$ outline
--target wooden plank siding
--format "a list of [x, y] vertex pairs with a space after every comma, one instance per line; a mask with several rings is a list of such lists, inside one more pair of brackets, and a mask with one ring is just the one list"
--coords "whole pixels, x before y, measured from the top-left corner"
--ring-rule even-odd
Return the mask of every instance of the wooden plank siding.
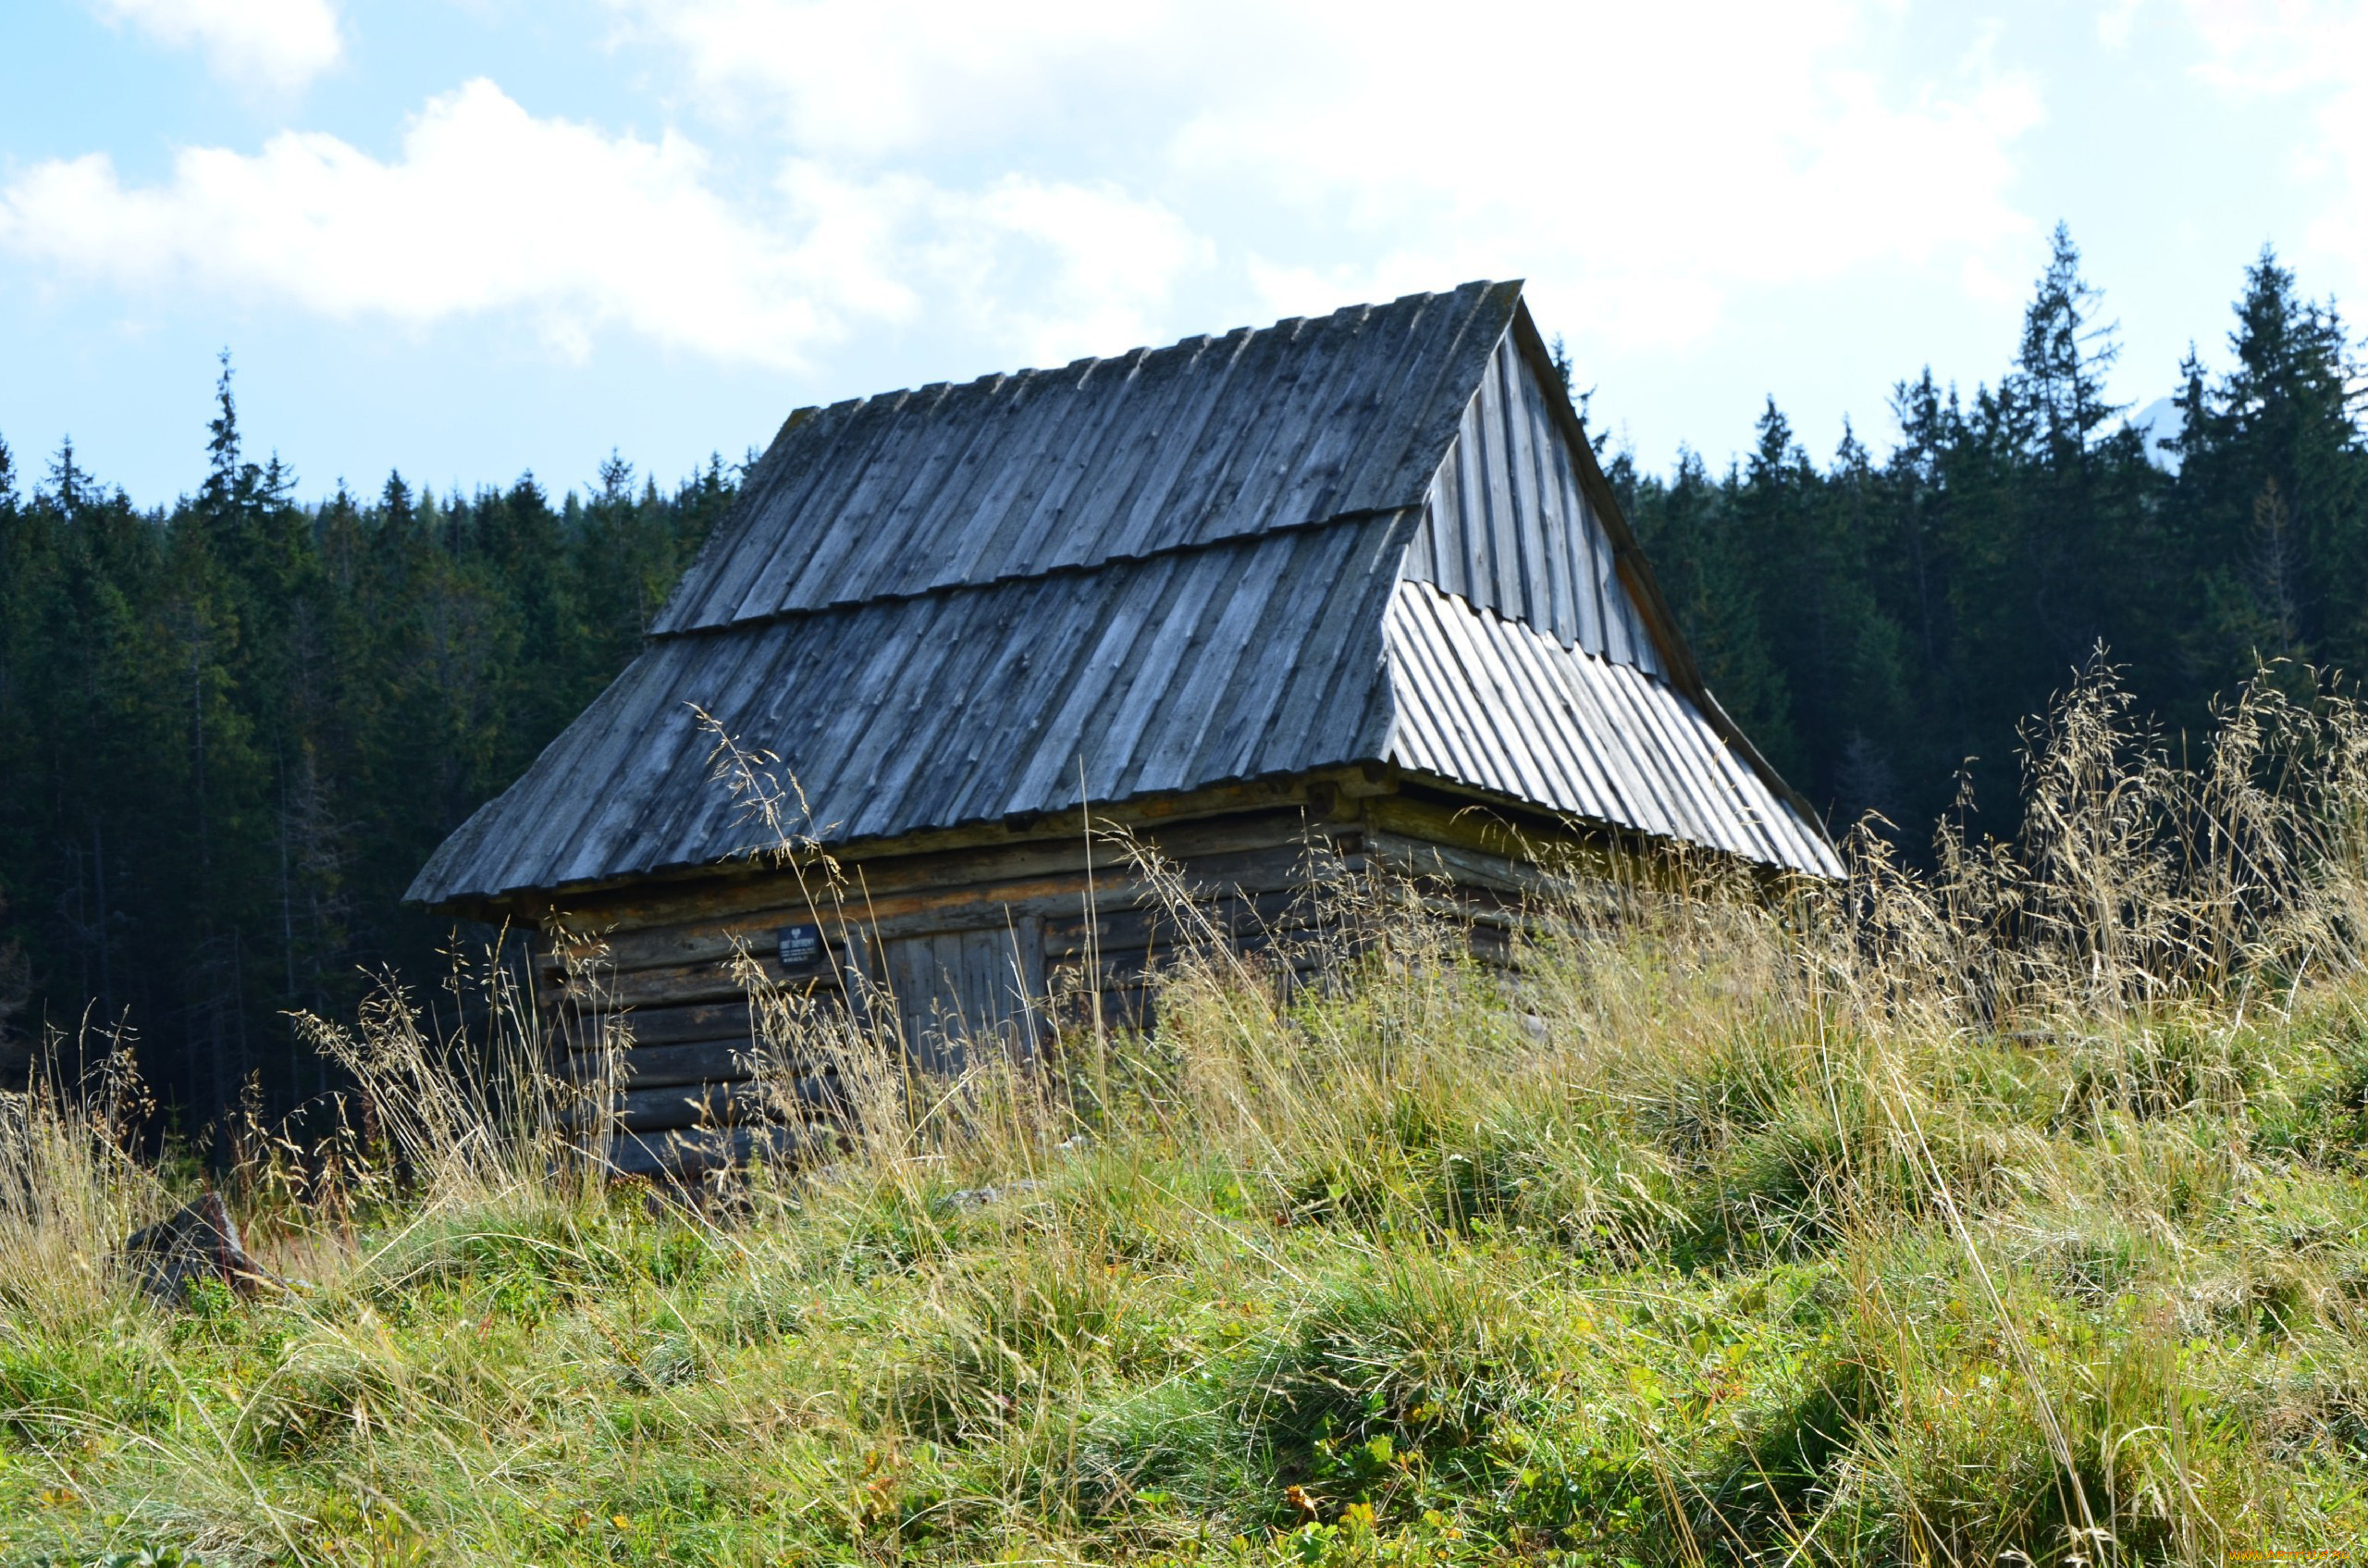
[[1643, 611], [1615, 571], [1615, 548], [1605, 523], [1586, 498], [1578, 457], [1551, 424], [1548, 392], [1512, 333], [1498, 341], [1425, 497], [1422, 521], [1405, 557], [1404, 574], [1546, 633], [1569, 647], [1665, 678], [1670, 672]]

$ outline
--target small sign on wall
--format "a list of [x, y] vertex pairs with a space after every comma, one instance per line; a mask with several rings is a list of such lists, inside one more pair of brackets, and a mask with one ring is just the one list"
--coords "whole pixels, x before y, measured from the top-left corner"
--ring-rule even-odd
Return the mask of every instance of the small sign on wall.
[[786, 972], [793, 975], [808, 973], [820, 967], [826, 956], [820, 926], [808, 923], [781, 927], [777, 932], [779, 963]]

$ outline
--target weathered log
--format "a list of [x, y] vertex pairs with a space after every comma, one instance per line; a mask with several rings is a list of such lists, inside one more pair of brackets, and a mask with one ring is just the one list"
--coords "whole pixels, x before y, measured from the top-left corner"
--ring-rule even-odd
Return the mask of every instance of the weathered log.
[[693, 1181], [728, 1167], [744, 1167], [759, 1159], [771, 1166], [793, 1168], [810, 1165], [840, 1149], [844, 1137], [834, 1126], [770, 1124], [722, 1129], [691, 1129], [615, 1136], [606, 1151], [606, 1164], [612, 1175]]

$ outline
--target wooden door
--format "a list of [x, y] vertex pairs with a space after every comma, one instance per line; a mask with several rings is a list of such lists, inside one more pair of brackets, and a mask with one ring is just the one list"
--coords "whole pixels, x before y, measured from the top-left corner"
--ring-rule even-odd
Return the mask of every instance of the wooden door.
[[1033, 1054], [1046, 1027], [1043, 1012], [1045, 983], [1042, 920], [1032, 917], [1002, 925], [891, 938], [881, 943], [879, 976], [893, 994], [894, 1014], [916, 1063], [931, 1072], [957, 1073], [980, 1047], [1001, 1048], [1024, 1059]]

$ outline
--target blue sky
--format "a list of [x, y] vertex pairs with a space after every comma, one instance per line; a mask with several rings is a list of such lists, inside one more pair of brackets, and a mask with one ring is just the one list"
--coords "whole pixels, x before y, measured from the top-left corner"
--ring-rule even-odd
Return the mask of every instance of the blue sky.
[[2123, 335], [2116, 393], [2140, 405], [2169, 390], [2190, 339], [2217, 364], [2244, 265], [2273, 241], [2312, 293], [2358, 301], [2368, 283], [2368, 7], [2288, 3], [1622, 5], [898, 4], [884, 0], [10, 0], [0, 11], [0, 435], [36, 475], [69, 434], [88, 468], [154, 503], [195, 486], [216, 351], [232, 351], [248, 438], [290, 461], [306, 495], [379, 486], [390, 467], [442, 489], [536, 474], [556, 488], [585, 485], [612, 446], [663, 481], [762, 442], [796, 405], [1101, 352], [1486, 277], [1526, 276], [1542, 326], [1566, 337], [1598, 423], [1656, 468], [1686, 444], [1723, 462], [1772, 392], [1813, 451], [1830, 452], [1846, 417], [1887, 451], [1889, 387], [1924, 365], [1969, 386], [2004, 367], [2054, 222], [2068, 221]]

